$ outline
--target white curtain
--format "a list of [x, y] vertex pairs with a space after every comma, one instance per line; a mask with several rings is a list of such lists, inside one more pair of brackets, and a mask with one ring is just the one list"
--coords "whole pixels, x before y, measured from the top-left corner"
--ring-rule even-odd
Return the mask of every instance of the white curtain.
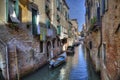
[[12, 1], [9, 5], [9, 14], [11, 21], [16, 23], [20, 23], [20, 22], [17, 18], [14, 8], [14, 3]]
[[37, 13], [37, 34], [40, 34], [40, 25], [39, 23], [40, 19], [39, 21], [40, 15], [41, 14]]

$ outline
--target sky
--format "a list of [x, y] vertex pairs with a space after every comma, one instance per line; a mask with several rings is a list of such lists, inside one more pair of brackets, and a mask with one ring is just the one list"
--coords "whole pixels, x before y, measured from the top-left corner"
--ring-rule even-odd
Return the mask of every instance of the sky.
[[66, 0], [67, 3], [70, 9], [69, 11], [70, 19], [77, 19], [78, 21], [78, 26], [79, 26], [78, 30], [81, 31], [82, 27], [82, 24], [86, 23], [85, 22], [85, 0]]

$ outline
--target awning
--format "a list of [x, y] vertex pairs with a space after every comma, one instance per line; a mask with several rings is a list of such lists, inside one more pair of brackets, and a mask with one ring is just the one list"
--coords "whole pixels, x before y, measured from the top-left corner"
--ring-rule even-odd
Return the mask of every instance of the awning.
[[14, 8], [14, 5], [10, 4], [9, 9], [9, 15], [12, 22], [16, 23], [20, 23], [20, 22], [17, 18]]

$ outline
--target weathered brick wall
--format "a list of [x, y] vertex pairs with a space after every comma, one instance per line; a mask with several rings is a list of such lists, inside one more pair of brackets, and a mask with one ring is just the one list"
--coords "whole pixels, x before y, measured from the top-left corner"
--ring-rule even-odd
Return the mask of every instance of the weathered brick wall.
[[[106, 72], [108, 77], [111, 79], [109, 80], [117, 80], [120, 75], [120, 66], [119, 68], [120, 61], [119, 63], [120, 59], [120, 55], [119, 57], [120, 51], [120, 31], [119, 29], [117, 33], [115, 33], [115, 32], [118, 27], [118, 26], [120, 23], [120, 1], [118, 0], [109, 0], [108, 2], [109, 6], [108, 9], [102, 18], [102, 23], [103, 39], [103, 43], [107, 44], [106, 45], [106, 69], [105, 67], [106, 71], [103, 69], [102, 68], [102, 73]], [[103, 74], [102, 76], [102, 80], [105, 80], [106, 76], [105, 78]]]
[[1, 35], [0, 35], [0, 39], [1, 39], [8, 45], [9, 55], [10, 72], [10, 76], [11, 78], [15, 78], [17, 73], [17, 67], [16, 62], [17, 62], [16, 60], [18, 59], [18, 67], [20, 75], [21, 76], [22, 76], [29, 73], [29, 72], [33, 71], [37, 69], [41, 66], [46, 63], [47, 59], [46, 54], [44, 53], [40, 53], [39, 46], [40, 46], [39, 41], [39, 39], [37, 38], [33, 38], [33, 37], [29, 31], [30, 30], [25, 29], [25, 27], [21, 27], [18, 29], [17, 30], [17, 31], [13, 29], [7, 27], [3, 25], [1, 26], [0, 27], [0, 34], [3, 34]]

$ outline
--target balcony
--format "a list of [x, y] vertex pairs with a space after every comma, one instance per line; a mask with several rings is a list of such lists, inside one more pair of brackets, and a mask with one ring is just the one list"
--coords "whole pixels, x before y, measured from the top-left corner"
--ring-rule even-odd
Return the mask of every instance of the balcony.
[[99, 30], [100, 26], [100, 20], [95, 17], [94, 17], [90, 20], [90, 24], [89, 31], [94, 31]]

